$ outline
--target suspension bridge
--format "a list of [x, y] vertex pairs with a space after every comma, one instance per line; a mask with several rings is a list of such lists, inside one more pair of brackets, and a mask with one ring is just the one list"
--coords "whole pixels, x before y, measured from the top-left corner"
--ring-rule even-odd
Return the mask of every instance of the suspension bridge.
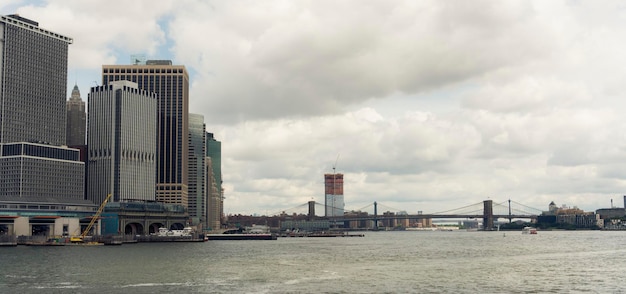
[[[344, 222], [369, 220], [374, 221], [375, 226], [380, 221], [407, 219], [411, 220], [430, 219], [482, 219], [484, 229], [494, 227], [494, 222], [501, 218], [507, 219], [510, 221], [514, 219], [536, 219], [543, 211], [511, 200], [507, 200], [502, 202], [495, 202], [491, 200], [484, 201], [449, 210], [431, 213], [424, 213], [420, 210], [415, 214], [408, 213], [404, 210], [395, 209], [376, 202], [374, 202], [362, 208], [355, 210], [342, 210], [344, 214], [321, 217], [336, 222]], [[307, 210], [306, 214], [311, 218], [315, 216], [315, 210], [321, 208], [322, 211], [328, 211], [327, 206], [323, 204], [312, 201], [290, 209], [276, 213], [273, 215], [298, 214], [305, 214], [302, 210]], [[332, 212], [339, 208], [330, 207]], [[384, 213], [380, 214], [381, 209]]]

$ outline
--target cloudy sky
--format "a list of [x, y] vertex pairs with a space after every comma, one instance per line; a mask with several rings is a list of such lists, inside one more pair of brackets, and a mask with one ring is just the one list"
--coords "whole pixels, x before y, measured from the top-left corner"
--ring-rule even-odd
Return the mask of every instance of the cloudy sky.
[[1, 15], [16, 13], [39, 22], [42, 27], [74, 38], [69, 52], [68, 95], [76, 82], [85, 101], [90, 88], [101, 81], [100, 72], [102, 64], [130, 64], [130, 54], [143, 54], [149, 59], [169, 59], [188, 68], [191, 81], [190, 110], [204, 115], [207, 128], [222, 142], [225, 213], [266, 214], [296, 207], [312, 199], [323, 204], [323, 173], [345, 173], [345, 209], [360, 209], [376, 201], [385, 207], [425, 213], [443, 211], [491, 199], [498, 203], [510, 199], [545, 211], [550, 201], [587, 210], [622, 205], [626, 186], [626, 5], [621, 1], [333, 1], [251, 0], [229, 1], [179, 0], [88, 1], [82, 0], [35, 1], [3, 0], [0, 6]]

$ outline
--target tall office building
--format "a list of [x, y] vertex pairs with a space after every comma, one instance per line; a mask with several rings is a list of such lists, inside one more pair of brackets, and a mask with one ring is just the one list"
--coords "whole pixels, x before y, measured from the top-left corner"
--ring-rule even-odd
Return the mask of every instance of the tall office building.
[[0, 80], [1, 86], [0, 97], [2, 110], [0, 114], [0, 142], [43, 142], [47, 144], [59, 146], [66, 144], [66, 102], [68, 45], [72, 43], [72, 39], [39, 27], [38, 23], [15, 15], [0, 17]]
[[324, 174], [325, 184], [325, 216], [330, 217], [343, 216], [345, 207], [344, 199], [343, 184], [343, 174], [332, 173], [334, 174]]
[[174, 65], [168, 60], [148, 60], [145, 64], [141, 62], [131, 65], [104, 65], [102, 69], [103, 85], [107, 85], [110, 81], [127, 80], [137, 83], [140, 90], [157, 93], [157, 135], [156, 200], [165, 203], [188, 205], [188, 146], [189, 142], [188, 131], [188, 124], [189, 78], [185, 67], [181, 65]]
[[206, 134], [203, 115], [189, 113], [189, 160], [188, 164], [189, 168], [188, 185], [188, 210], [189, 216], [192, 220], [192, 224], [197, 224], [201, 223], [206, 226], [206, 209], [203, 209], [206, 205], [205, 189], [206, 185], [206, 170], [205, 166]]
[[85, 145], [86, 135], [86, 120], [85, 103], [81, 98], [79, 89], [77, 85], [75, 85], [72, 91], [71, 96], [66, 103], [67, 122], [66, 125], [66, 145], [71, 146], [76, 146]]
[[101, 203], [108, 194], [113, 194], [113, 201], [130, 200], [155, 200], [156, 141], [157, 105], [156, 94], [143, 90], [139, 90], [137, 84], [129, 81], [115, 81], [103, 86], [92, 87], [88, 97], [90, 108], [88, 126], [88, 190], [87, 197], [97, 203]]
[[206, 132], [206, 156], [210, 159], [207, 159], [207, 168], [211, 169], [207, 173], [207, 199], [209, 199], [207, 209], [207, 216], [209, 220], [209, 226], [213, 228], [219, 228], [223, 211], [224, 191], [222, 187], [221, 155], [221, 142], [216, 140], [213, 133]]
[[88, 204], [84, 199], [84, 163], [79, 160], [79, 150], [63, 147], [66, 143], [66, 100], [68, 47], [72, 42], [71, 38], [40, 28], [37, 22], [16, 15], [0, 16], [0, 202], [9, 203], [0, 205], [0, 208], [29, 208], [38, 209], [39, 205], [48, 209], [65, 207], [65, 204]]

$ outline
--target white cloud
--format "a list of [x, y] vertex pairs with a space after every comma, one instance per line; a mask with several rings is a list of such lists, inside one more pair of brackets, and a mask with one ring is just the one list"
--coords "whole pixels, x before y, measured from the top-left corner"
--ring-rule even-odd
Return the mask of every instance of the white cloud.
[[69, 0], [67, 1], [48, 1], [36, 6], [30, 5], [18, 8], [16, 12], [22, 16], [34, 19], [39, 22], [40, 26], [53, 31], [73, 38], [74, 42], [70, 47], [69, 64], [72, 69], [92, 69], [99, 70], [103, 64], [128, 63], [130, 59], [130, 53], [145, 53], [149, 55], [156, 53], [159, 46], [163, 45], [166, 40], [165, 33], [158, 22], [168, 14], [172, 6], [172, 1], [160, 1], [158, 6], [152, 1], [123, 1], [119, 0], [107, 1], [89, 1]]

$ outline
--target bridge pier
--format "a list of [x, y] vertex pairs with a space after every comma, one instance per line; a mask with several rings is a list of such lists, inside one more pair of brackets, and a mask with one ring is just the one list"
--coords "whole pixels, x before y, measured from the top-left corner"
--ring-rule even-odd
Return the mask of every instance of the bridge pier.
[[487, 200], [483, 201], [483, 203], [484, 208], [483, 215], [483, 230], [488, 231], [493, 230], [494, 223], [493, 214], [493, 201], [491, 200]]

